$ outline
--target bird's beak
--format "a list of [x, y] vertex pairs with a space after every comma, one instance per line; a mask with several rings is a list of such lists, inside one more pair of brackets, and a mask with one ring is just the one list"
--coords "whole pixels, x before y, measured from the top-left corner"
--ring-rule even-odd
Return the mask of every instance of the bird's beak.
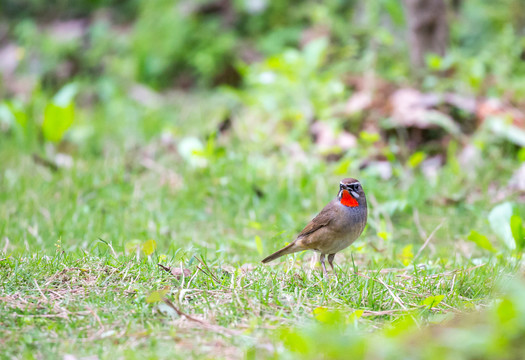
[[351, 195], [356, 199], [358, 199], [360, 197], [358, 193], [353, 190], [352, 188], [345, 186], [345, 189], [350, 192]]

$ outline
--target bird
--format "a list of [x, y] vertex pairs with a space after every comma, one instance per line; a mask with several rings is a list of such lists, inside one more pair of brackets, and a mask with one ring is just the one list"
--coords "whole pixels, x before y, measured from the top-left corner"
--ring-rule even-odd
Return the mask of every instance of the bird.
[[328, 275], [325, 264], [325, 258], [326, 256], [334, 274], [337, 276], [333, 263], [336, 253], [348, 247], [362, 234], [367, 222], [367, 203], [365, 193], [359, 181], [354, 178], [345, 178], [340, 181], [338, 196], [325, 206], [304, 228], [297, 236], [295, 240], [283, 248], [263, 259], [261, 263], [268, 263], [282, 256], [305, 250], [312, 250], [319, 253], [323, 271], [323, 276], [327, 277]]

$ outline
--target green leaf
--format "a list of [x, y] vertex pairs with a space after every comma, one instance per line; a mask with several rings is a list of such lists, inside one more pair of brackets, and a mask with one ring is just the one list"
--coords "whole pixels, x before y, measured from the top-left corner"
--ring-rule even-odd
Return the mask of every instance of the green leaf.
[[157, 247], [155, 240], [151, 239], [148, 240], [142, 244], [142, 249], [143, 253], [147, 256], [149, 256], [154, 252]]
[[411, 155], [409, 159], [408, 158], [408, 163], [409, 167], [414, 168], [421, 164], [422, 161], [424, 161], [427, 155], [423, 152], [419, 151]]
[[384, 0], [383, 4], [387, 12], [395, 25], [399, 26], [404, 25], [405, 21], [404, 13], [402, 3], [397, 0]]
[[422, 301], [422, 305], [424, 305], [429, 309], [430, 309], [440, 304], [445, 297], [445, 295], [437, 295], [435, 296], [431, 296], [426, 298]]
[[308, 67], [311, 71], [318, 68], [322, 63], [325, 56], [328, 45], [328, 41], [326, 37], [322, 37], [308, 43], [305, 47], [303, 51], [305, 60]]
[[509, 202], [505, 202], [494, 207], [489, 214], [488, 219], [491, 227], [493, 231], [504, 243], [508, 249], [513, 250], [516, 248], [510, 225], [510, 219], [512, 215], [513, 211], [513, 205]]
[[486, 236], [483, 235], [474, 230], [471, 230], [470, 234], [468, 235], [467, 239], [473, 242], [480, 247], [491, 252], [495, 253], [497, 251], [496, 250]]
[[164, 298], [167, 293], [168, 293], [169, 289], [167, 288], [164, 289], [155, 291], [154, 291], [149, 294], [146, 299], [146, 302], [149, 303], [154, 303], [161, 302]]
[[320, 322], [328, 325], [332, 325], [339, 324], [343, 323], [345, 319], [344, 319], [343, 315], [340, 311], [334, 310], [330, 310], [324, 307], [318, 307], [313, 310], [313, 314], [316, 320]]
[[413, 249], [413, 245], [411, 244], [409, 244], [404, 247], [401, 253], [401, 254], [398, 255], [398, 257], [402, 262], [404, 266], [408, 266], [411, 262], [414, 257]]
[[359, 319], [361, 318], [364, 312], [364, 310], [355, 310], [354, 312], [350, 314], [348, 318], [348, 322], [353, 323], [354, 323]]
[[440, 70], [442, 66], [443, 60], [443, 58], [438, 55], [434, 54], [430, 54], [426, 56], [426, 61], [427, 65], [430, 70]]
[[42, 126], [43, 134], [46, 140], [57, 142], [61, 140], [65, 132], [69, 129], [73, 122], [74, 118], [74, 104], [72, 102], [65, 106], [60, 106], [52, 102], [47, 104], [44, 113], [44, 120]]
[[525, 162], [525, 147], [523, 147], [518, 151], [517, 156], [518, 160], [521, 162]]
[[124, 243], [125, 252], [126, 254], [130, 254], [136, 252], [137, 250], [141, 245], [141, 241], [137, 239], [133, 239]]
[[503, 298], [496, 308], [496, 313], [499, 320], [500, 324], [511, 324], [515, 326], [517, 325], [516, 323], [519, 318], [519, 314], [518, 310], [512, 300], [508, 298]]
[[379, 133], [373, 132], [361, 131], [359, 134], [360, 139], [368, 143], [374, 143], [380, 140], [380, 136]]
[[490, 117], [487, 122], [488, 124], [488, 128], [498, 137], [502, 138], [519, 146], [525, 147], [525, 131], [518, 127], [508, 123], [504, 119], [497, 117]]
[[512, 235], [514, 239], [516, 246], [517, 249], [522, 250], [525, 246], [525, 228], [523, 224], [523, 221], [520, 216], [516, 215], [512, 215], [510, 220], [510, 224]]
[[351, 163], [351, 159], [347, 158], [340, 161], [340, 162], [334, 170], [334, 174], [338, 175], [342, 175], [347, 174]]
[[54, 95], [53, 102], [54, 104], [61, 107], [66, 107], [70, 105], [73, 101], [78, 91], [78, 85], [75, 83], [70, 83], [61, 88], [55, 96]]
[[192, 166], [199, 168], [206, 167], [208, 163], [205, 154], [205, 148], [202, 142], [198, 138], [194, 137], [187, 137], [182, 139], [181, 139], [178, 145], [178, 151], [182, 158], [186, 161]]
[[380, 238], [386, 241], [391, 237], [390, 233], [389, 233], [385, 231], [379, 231], [377, 234]]
[[256, 235], [255, 238], [255, 240], [257, 251], [261, 257], [263, 254], [263, 247], [262, 242], [260, 237]]

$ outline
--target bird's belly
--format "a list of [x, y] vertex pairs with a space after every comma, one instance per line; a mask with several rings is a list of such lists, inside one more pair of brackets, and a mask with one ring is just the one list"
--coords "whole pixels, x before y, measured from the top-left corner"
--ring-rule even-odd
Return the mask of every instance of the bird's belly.
[[361, 234], [363, 230], [364, 226], [362, 228], [358, 228], [354, 227], [350, 229], [346, 229], [347, 231], [332, 232], [332, 231], [324, 233], [322, 239], [318, 239], [316, 246], [316, 250], [324, 254], [329, 254], [336, 253], [350, 246]]
[[352, 244], [355, 240], [355, 237], [351, 236], [351, 234], [347, 234], [338, 238], [332, 238], [331, 241], [327, 241], [319, 250], [321, 253], [328, 254], [336, 253], [346, 248]]

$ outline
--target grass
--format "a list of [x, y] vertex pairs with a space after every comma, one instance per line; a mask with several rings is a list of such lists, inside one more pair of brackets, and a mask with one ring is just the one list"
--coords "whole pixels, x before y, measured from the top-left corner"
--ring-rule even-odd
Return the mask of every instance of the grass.
[[[54, 159], [53, 148], [25, 143], [3, 133], [0, 143], [0, 341], [1, 358], [34, 359], [64, 356], [111, 358], [319, 358], [319, 348], [310, 344], [319, 342], [326, 358], [341, 358], [350, 352], [359, 358], [401, 358], [399, 352], [412, 338], [409, 331], [456, 320], [461, 313], [485, 313], [507, 295], [502, 286], [522, 270], [519, 254], [508, 251], [493, 232], [487, 219], [492, 207], [504, 201], [513, 201], [516, 213], [524, 214], [524, 206], [506, 186], [517, 165], [510, 146], [486, 146], [479, 155], [484, 160], [474, 167], [457, 161], [453, 142], [445, 153], [448, 162], [434, 176], [426, 176], [422, 168], [397, 155], [389, 161], [393, 175], [384, 181], [372, 167], [359, 166], [368, 153], [374, 153], [378, 144], [363, 142], [339, 160], [331, 163], [314, 151], [305, 150], [306, 157], [291, 155], [272, 142], [242, 141], [244, 134], [240, 129], [210, 137], [210, 125], [201, 129], [203, 110], [183, 114], [196, 119], [192, 129], [188, 120], [169, 137], [157, 135], [173, 124], [162, 118], [147, 124], [130, 121], [110, 137], [103, 126], [108, 119], [96, 120], [91, 137], [68, 144], [73, 166], [54, 169], [34, 160], [33, 152]], [[339, 277], [322, 278], [318, 264], [312, 264], [313, 253], [304, 252], [263, 267], [259, 260], [288, 242], [336, 193], [340, 178], [350, 175], [362, 180], [369, 202], [369, 223], [362, 238], [335, 258]], [[498, 252], [491, 254], [466, 239], [472, 229], [486, 235]], [[196, 155], [184, 156], [179, 145], [191, 135], [207, 141]], [[81, 111], [72, 135], [86, 125], [87, 115]], [[140, 250], [150, 238], [157, 244], [154, 252]], [[390, 339], [395, 339], [383, 356], [377, 353]], [[422, 358], [424, 347], [415, 347], [415, 356]]]
[[[194, 257], [178, 266], [189, 266], [187, 276], [177, 276], [158, 267], [158, 257], [95, 255], [59, 251], [53, 256], [34, 255], [29, 257], [3, 259], [0, 268], [2, 280], [2, 347], [6, 358], [46, 358], [68, 353], [79, 357], [93, 355], [103, 358], [122, 357], [130, 358], [202, 356], [212, 358], [238, 358], [251, 351], [261, 357], [274, 356], [281, 351], [281, 338], [276, 334], [283, 325], [291, 327], [306, 323], [319, 314], [319, 309], [338, 309], [347, 313], [363, 310], [358, 326], [371, 329], [408, 313], [424, 323], [438, 314], [453, 314], [463, 310], [484, 307], [495, 294], [495, 284], [513, 269], [509, 264], [485, 264], [468, 268], [454, 265], [454, 270], [447, 270], [441, 266], [430, 268], [385, 268], [385, 263], [368, 263], [367, 268], [355, 269], [346, 265], [339, 269], [339, 278], [321, 279], [319, 269], [313, 271], [296, 263], [267, 267], [262, 265], [233, 267], [220, 261], [209, 263]], [[424, 299], [439, 294], [446, 295], [442, 302], [431, 308], [422, 304]], [[166, 302], [148, 303], [150, 293], [165, 289]], [[174, 255], [161, 262], [173, 263]]]

